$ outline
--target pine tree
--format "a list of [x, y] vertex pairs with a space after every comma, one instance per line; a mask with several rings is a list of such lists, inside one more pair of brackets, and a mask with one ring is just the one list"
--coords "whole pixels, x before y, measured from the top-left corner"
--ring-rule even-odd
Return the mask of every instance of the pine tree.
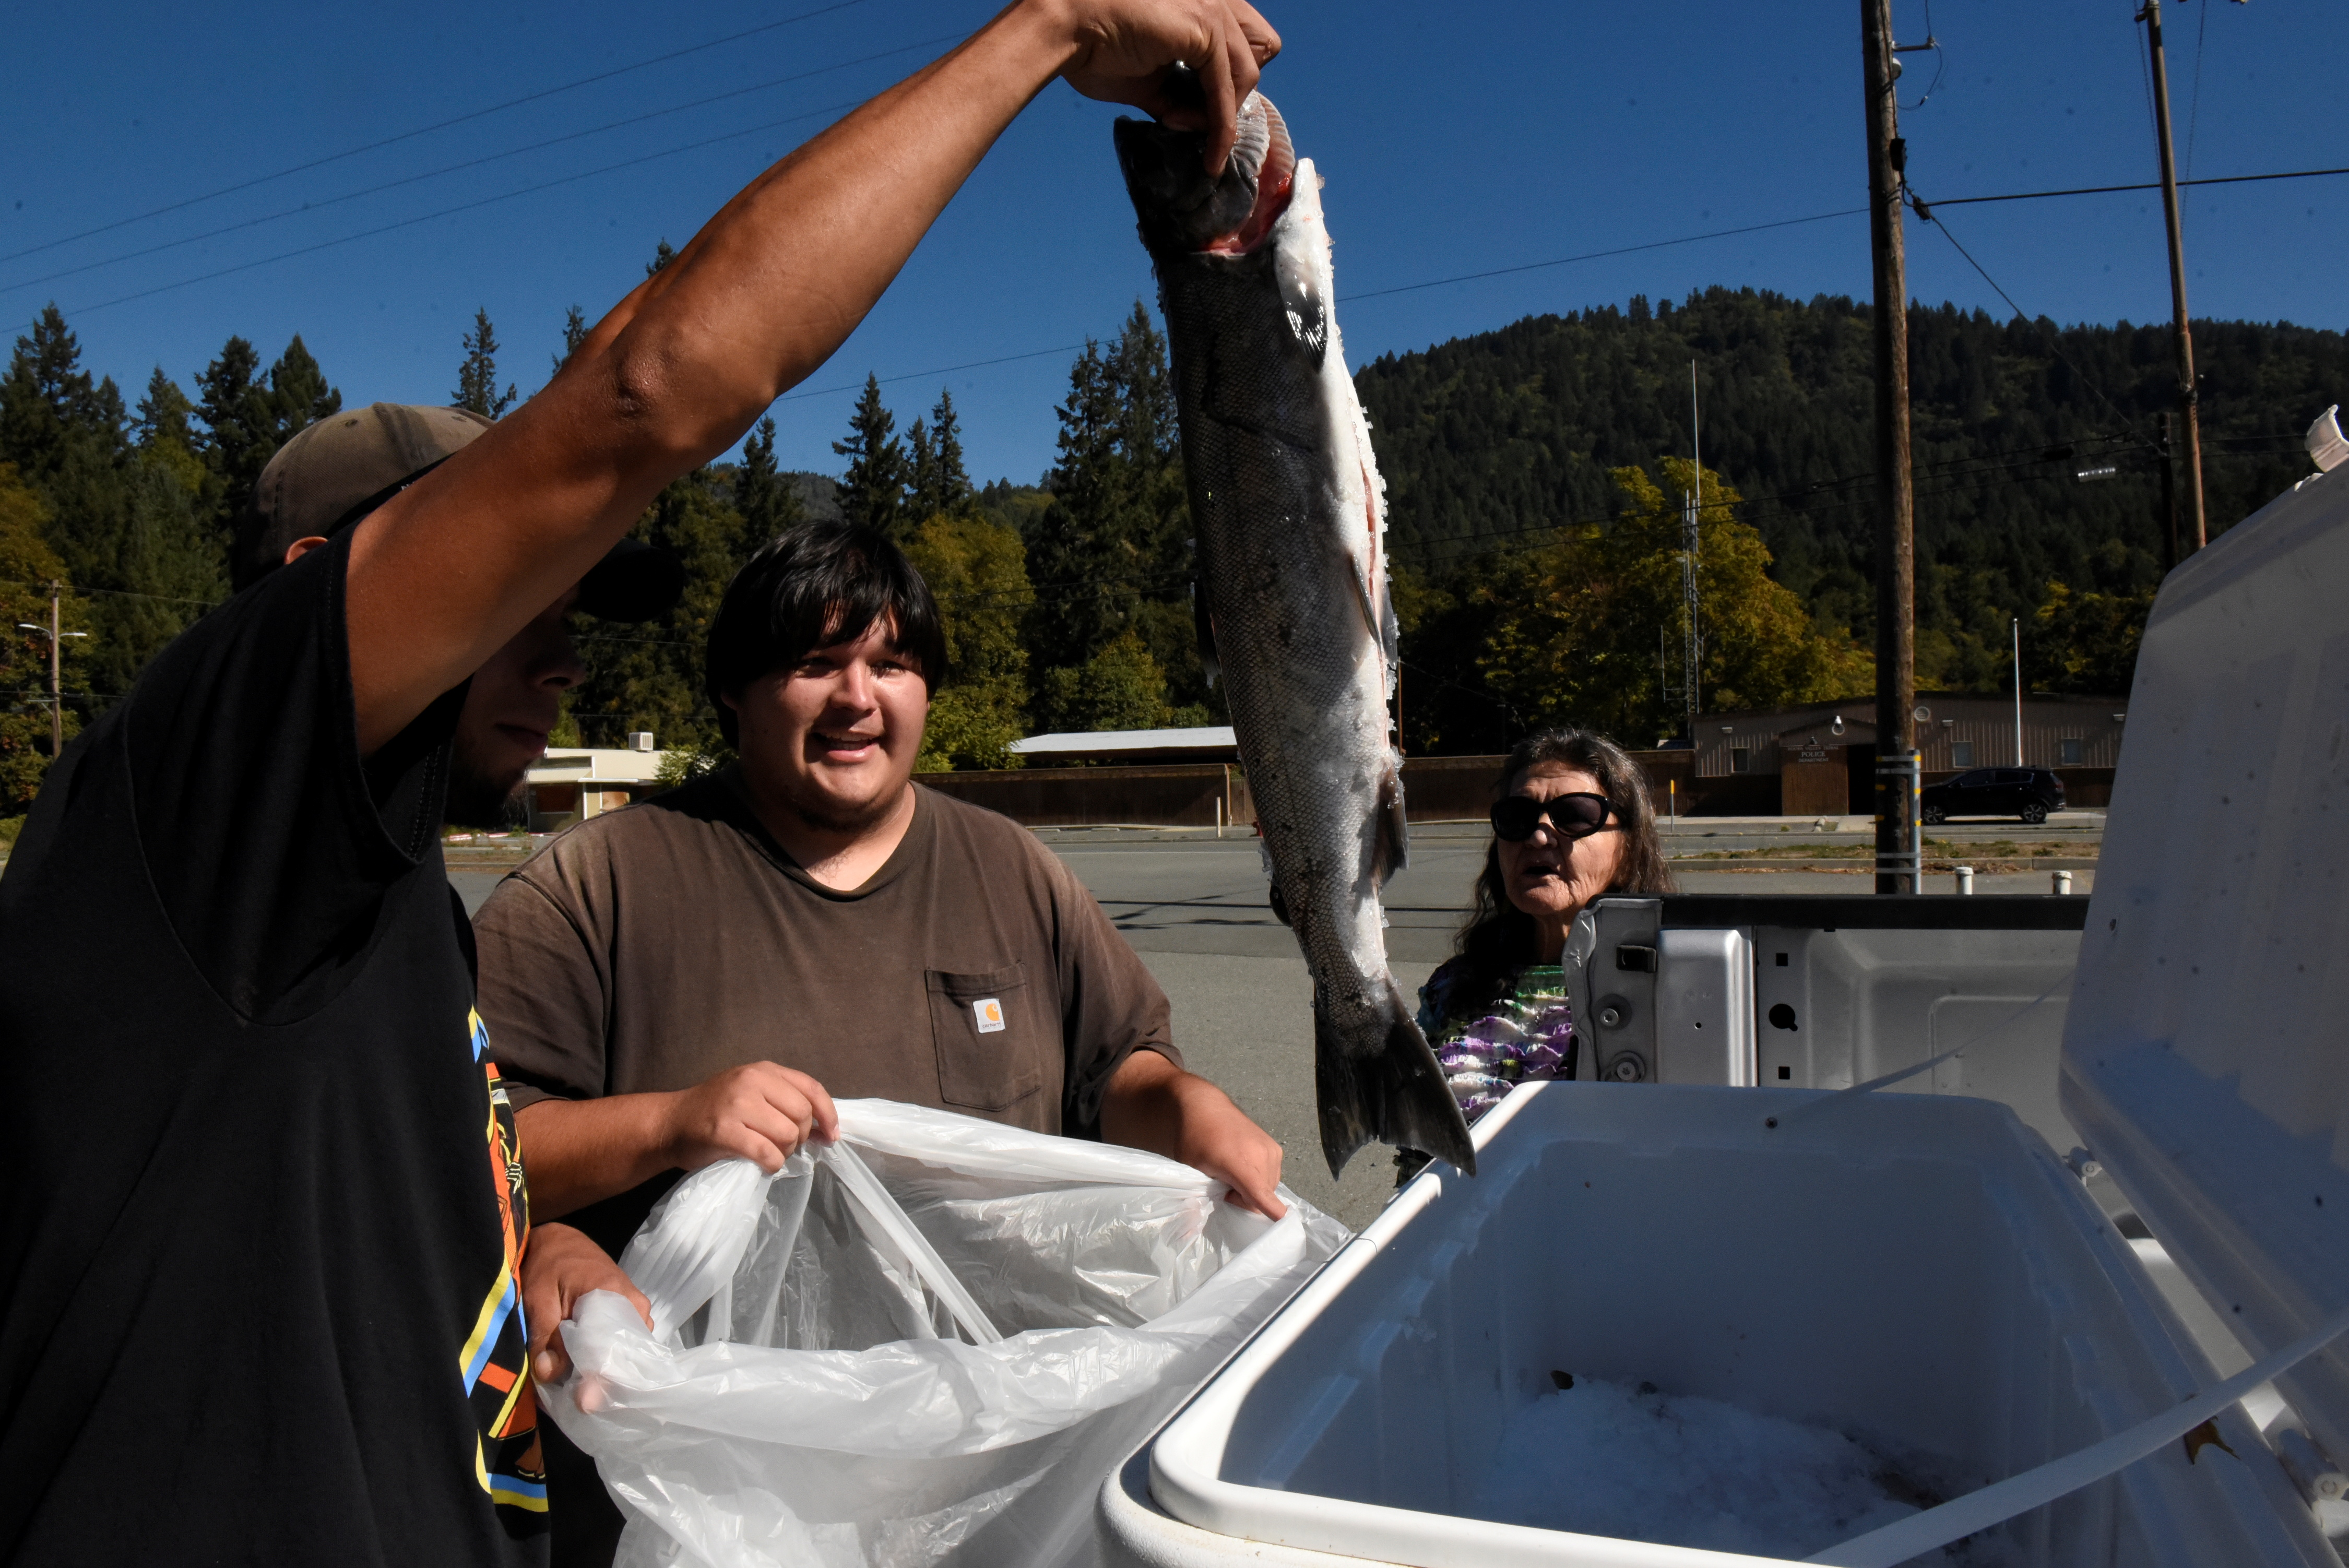
[[776, 430], [771, 415], [761, 419], [744, 446], [742, 459], [734, 478], [734, 503], [743, 521], [746, 555], [802, 520], [805, 512], [796, 490], [779, 470], [774, 455]]
[[658, 241], [654, 259], [646, 266], [646, 275], [648, 279], [663, 270], [676, 259], [678, 253], [664, 237]]
[[250, 341], [232, 335], [218, 356], [197, 376], [197, 412], [206, 429], [197, 452], [215, 479], [222, 529], [232, 528], [275, 446], [266, 389], [254, 381], [261, 364]]
[[74, 461], [108, 463], [118, 458], [124, 446], [122, 400], [110, 379], [96, 384], [80, 365], [78, 343], [53, 303], [36, 319], [30, 335], [17, 337], [5, 380], [0, 380], [0, 460], [16, 464], [25, 480], [39, 490], [56, 482]]
[[554, 356], [554, 371], [559, 373], [575, 353], [587, 335], [590, 329], [580, 306], [574, 304], [568, 308], [563, 329], [564, 347], [562, 353]]
[[183, 391], [159, 364], [153, 370], [146, 391], [137, 406], [134, 425], [139, 446], [150, 449], [163, 442], [174, 443], [181, 450], [192, 454], [196, 444], [190, 421], [195, 408]]
[[943, 389], [926, 427], [918, 419], [907, 437], [913, 450], [910, 509], [915, 519], [924, 521], [939, 516], [966, 516], [972, 509], [974, 491], [964, 466], [957, 419], [948, 390]]
[[484, 308], [478, 308], [474, 326], [461, 337], [466, 356], [460, 364], [458, 385], [451, 404], [494, 420], [517, 401], [516, 388], [510, 383], [502, 394], [497, 390], [496, 344], [492, 324]]
[[895, 531], [904, 505], [908, 463], [901, 442], [894, 436], [895, 418], [881, 400], [877, 378], [871, 375], [852, 415], [849, 438], [833, 443], [833, 451], [851, 459], [839, 485], [842, 511], [850, 522], [871, 526], [887, 533]]
[[339, 390], [329, 386], [321, 368], [297, 333], [269, 371], [272, 449], [309, 425], [340, 410], [343, 402]]

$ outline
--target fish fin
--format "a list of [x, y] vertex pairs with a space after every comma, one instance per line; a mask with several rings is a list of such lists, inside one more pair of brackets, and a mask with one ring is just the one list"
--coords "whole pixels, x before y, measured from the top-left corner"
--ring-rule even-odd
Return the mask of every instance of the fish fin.
[[1319, 365], [1326, 353], [1330, 337], [1329, 308], [1319, 282], [1302, 257], [1282, 253], [1276, 257], [1274, 270], [1283, 308], [1296, 345], [1312, 365]]
[[1315, 1011], [1315, 1055], [1318, 1105], [1324, 1154], [1334, 1179], [1363, 1144], [1375, 1140], [1431, 1154], [1474, 1176], [1476, 1156], [1465, 1120], [1430, 1047], [1392, 978], [1387, 978], [1382, 1001], [1361, 1032], [1341, 1032], [1317, 1004]]
[[1193, 604], [1199, 658], [1205, 673], [1207, 686], [1212, 689], [1220, 673], [1220, 664], [1216, 650], [1212, 616], [1201, 584], [1195, 579], [1192, 589]]
[[1374, 877], [1380, 886], [1407, 866], [1409, 836], [1402, 782], [1392, 758], [1381, 782], [1378, 811], [1374, 820]]

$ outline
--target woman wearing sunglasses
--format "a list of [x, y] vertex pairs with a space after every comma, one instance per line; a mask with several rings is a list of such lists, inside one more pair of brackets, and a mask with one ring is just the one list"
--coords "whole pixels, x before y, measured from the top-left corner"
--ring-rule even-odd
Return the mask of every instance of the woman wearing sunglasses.
[[1464, 1112], [1472, 1122], [1523, 1081], [1572, 1077], [1578, 1043], [1558, 962], [1572, 921], [1587, 903], [1604, 893], [1655, 894], [1671, 890], [1643, 774], [1620, 747], [1588, 730], [1568, 728], [1541, 732], [1521, 742], [1506, 759], [1491, 816], [1495, 832], [1456, 954], [1435, 971], [1421, 993], [1420, 1026], [1432, 1043]]

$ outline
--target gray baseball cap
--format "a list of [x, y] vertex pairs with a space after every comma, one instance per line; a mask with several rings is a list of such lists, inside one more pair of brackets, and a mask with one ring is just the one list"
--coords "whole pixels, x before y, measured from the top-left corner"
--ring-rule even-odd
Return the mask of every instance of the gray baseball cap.
[[[376, 403], [360, 409], [341, 411], [311, 424], [287, 440], [268, 462], [238, 523], [232, 562], [235, 585], [243, 589], [284, 564], [286, 550], [304, 537], [332, 538], [380, 506], [480, 436], [492, 422], [467, 409]], [[641, 542], [623, 539], [581, 580], [578, 609], [601, 618], [629, 623], [657, 618], [674, 605], [684, 588], [684, 568], [673, 554]]]

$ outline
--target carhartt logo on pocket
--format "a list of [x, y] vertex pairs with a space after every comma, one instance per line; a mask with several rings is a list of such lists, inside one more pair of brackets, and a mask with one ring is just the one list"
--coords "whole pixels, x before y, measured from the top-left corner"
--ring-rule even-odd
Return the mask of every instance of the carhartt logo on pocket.
[[977, 1022], [977, 1031], [983, 1034], [1002, 1031], [1006, 1027], [999, 997], [976, 1000], [972, 1005]]

